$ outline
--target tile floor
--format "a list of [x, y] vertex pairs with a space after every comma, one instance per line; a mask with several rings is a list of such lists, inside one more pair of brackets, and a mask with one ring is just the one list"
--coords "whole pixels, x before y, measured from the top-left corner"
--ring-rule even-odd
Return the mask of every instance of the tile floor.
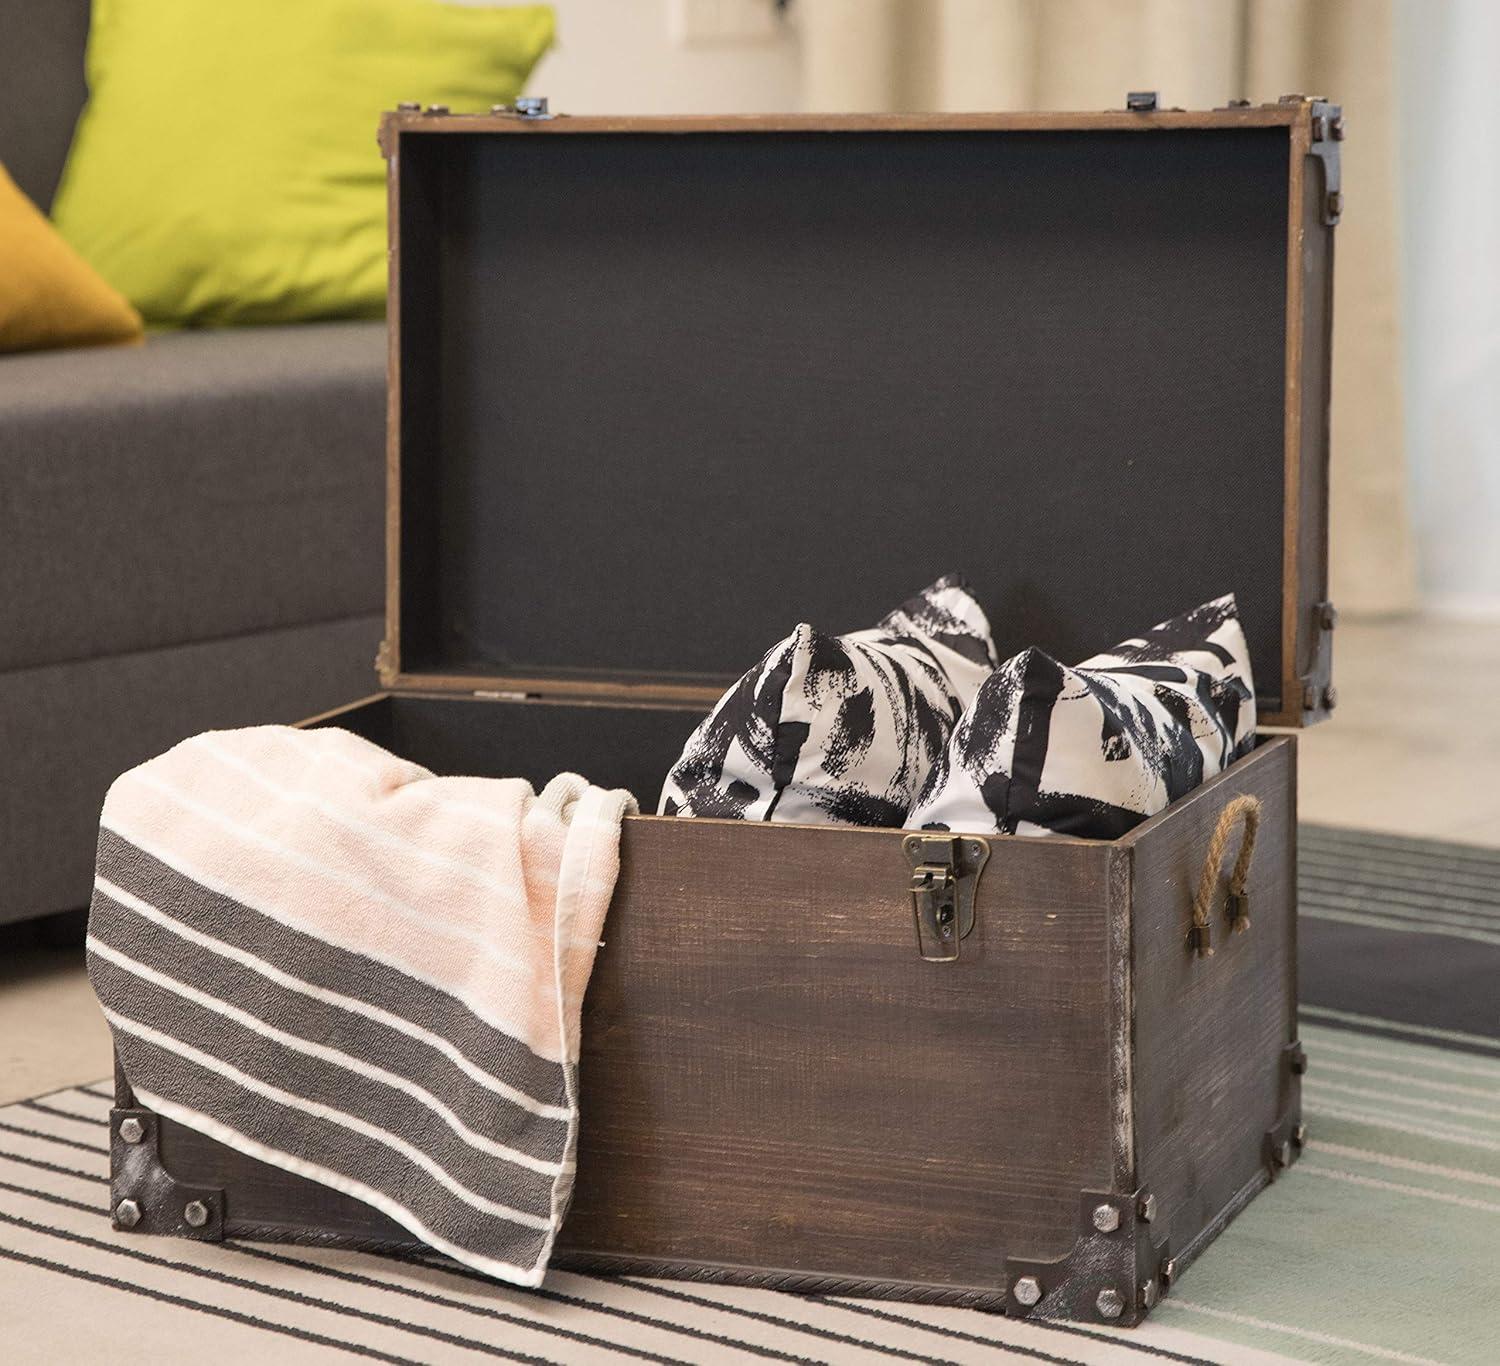
[[[1335, 659], [1341, 705], [1332, 721], [1301, 736], [1300, 797], [1303, 820], [1500, 846], [1500, 622], [1481, 624], [1418, 618], [1387, 622], [1345, 622], [1338, 628]], [[108, 1035], [88, 988], [77, 950], [48, 949], [28, 933], [0, 928], [0, 1104], [101, 1077], [111, 1070]]]

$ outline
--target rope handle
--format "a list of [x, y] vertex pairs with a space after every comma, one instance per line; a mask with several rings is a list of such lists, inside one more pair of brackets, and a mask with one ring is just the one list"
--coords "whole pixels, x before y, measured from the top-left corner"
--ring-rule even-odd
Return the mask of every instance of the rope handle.
[[1200, 957], [1212, 956], [1211, 915], [1226, 847], [1237, 826], [1243, 825], [1243, 834], [1229, 880], [1229, 905], [1234, 933], [1244, 933], [1250, 927], [1249, 900], [1246, 887], [1254, 855], [1262, 804], [1258, 797], [1241, 794], [1227, 803], [1221, 812], [1210, 840], [1192, 904], [1192, 927], [1189, 938], [1190, 945]]

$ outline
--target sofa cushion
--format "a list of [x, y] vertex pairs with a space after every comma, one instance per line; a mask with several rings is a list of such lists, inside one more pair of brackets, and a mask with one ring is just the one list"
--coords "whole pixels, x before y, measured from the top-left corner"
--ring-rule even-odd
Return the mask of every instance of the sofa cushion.
[[87, 96], [84, 68], [91, 0], [0, 0], [0, 152], [17, 184], [43, 211], [48, 209], [62, 172], [76, 123]]
[[151, 336], [144, 346], [0, 357], [0, 584], [0, 671], [356, 616], [381, 604], [385, 331], [379, 323], [342, 323]]

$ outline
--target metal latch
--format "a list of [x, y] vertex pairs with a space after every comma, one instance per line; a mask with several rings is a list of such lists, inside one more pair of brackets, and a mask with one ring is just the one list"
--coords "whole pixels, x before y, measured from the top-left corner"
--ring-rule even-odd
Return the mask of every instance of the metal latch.
[[944, 834], [909, 835], [902, 844], [913, 868], [910, 889], [920, 957], [928, 961], [953, 961], [959, 957], [961, 941], [972, 931], [975, 918], [975, 896], [979, 877], [990, 853], [987, 841], [974, 837], [960, 837]]

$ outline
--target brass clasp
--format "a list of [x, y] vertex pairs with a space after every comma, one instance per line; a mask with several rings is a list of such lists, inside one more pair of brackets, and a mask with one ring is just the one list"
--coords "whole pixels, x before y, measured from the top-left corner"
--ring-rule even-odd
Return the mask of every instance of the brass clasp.
[[973, 930], [975, 914], [975, 894], [979, 877], [989, 855], [989, 845], [984, 839], [937, 834], [910, 835], [902, 842], [913, 869], [909, 888], [920, 956], [926, 961], [949, 962], [959, 958], [961, 941]]

